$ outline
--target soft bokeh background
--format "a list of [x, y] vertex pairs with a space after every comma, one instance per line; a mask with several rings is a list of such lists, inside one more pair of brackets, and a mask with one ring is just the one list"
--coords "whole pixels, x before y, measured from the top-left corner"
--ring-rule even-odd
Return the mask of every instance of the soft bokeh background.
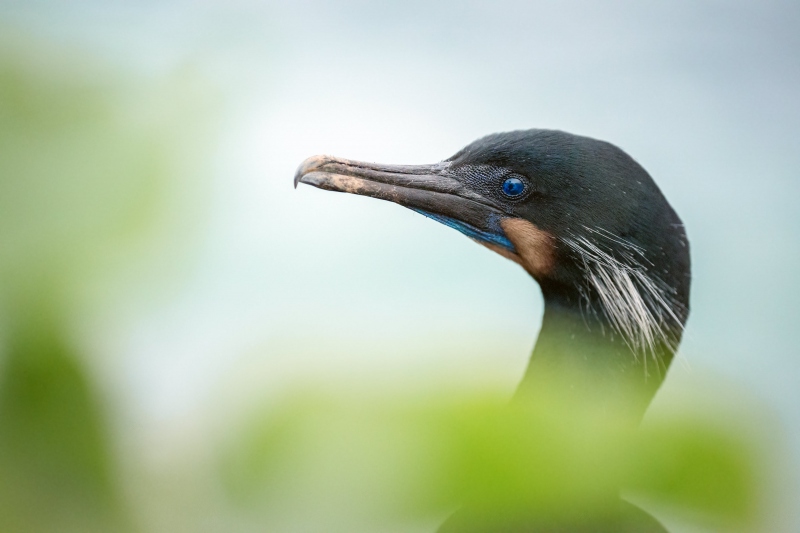
[[[800, 4], [788, 1], [704, 2], [307, 2], [2, 2], [0, 9], [4, 94], [3, 129], [2, 268], [6, 338], [27, 338], [14, 323], [22, 302], [37, 302], [24, 312], [49, 332], [83, 378], [76, 378], [101, 407], [125, 494], [146, 512], [144, 530], [227, 530], [226, 511], [208, 507], [203, 465], [237, 420], [300, 383], [356, 383], [392, 387], [408, 382], [487, 381], [511, 391], [522, 373], [543, 311], [539, 291], [522, 270], [447, 229], [398, 206], [291, 185], [294, 169], [306, 156], [321, 153], [388, 163], [429, 163], [443, 159], [482, 134], [531, 127], [556, 128], [608, 140], [628, 151], [652, 174], [687, 225], [694, 259], [692, 313], [681, 354], [653, 407], [682, 400], [693, 383], [714, 377], [703, 401], [726, 403], [732, 394], [775, 424], [774, 440], [787, 451], [774, 531], [800, 529], [800, 430], [799, 269], [800, 199]], [[46, 178], [54, 167], [62, 178], [54, 189]], [[30, 176], [19, 170], [31, 160], [41, 165]], [[16, 344], [7, 342], [3, 352], [10, 361]]]

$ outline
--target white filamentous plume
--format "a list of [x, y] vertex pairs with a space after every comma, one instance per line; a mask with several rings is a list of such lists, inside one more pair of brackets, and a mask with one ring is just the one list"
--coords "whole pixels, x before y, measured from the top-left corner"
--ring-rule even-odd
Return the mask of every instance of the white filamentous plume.
[[[603, 312], [614, 330], [622, 337], [635, 354], [650, 355], [659, 363], [656, 353], [656, 345], [663, 342], [674, 351], [678, 343], [675, 334], [683, 328], [679, 315], [685, 315], [684, 307], [669, 294], [675, 291], [653, 274], [649, 273], [643, 262], [649, 263], [643, 249], [602, 229], [585, 228], [596, 238], [592, 240], [580, 235], [562, 240], [582, 258], [586, 278], [591, 285], [587, 290], [594, 290], [599, 298]], [[605, 243], [614, 243], [617, 257], [605, 250]], [[593, 310], [587, 292], [584, 296], [589, 310]]]

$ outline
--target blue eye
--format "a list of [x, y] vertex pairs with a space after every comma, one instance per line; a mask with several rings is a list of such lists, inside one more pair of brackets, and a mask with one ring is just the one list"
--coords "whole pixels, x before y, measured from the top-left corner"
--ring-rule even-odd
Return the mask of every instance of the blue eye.
[[503, 182], [502, 186], [502, 190], [505, 195], [512, 197], [520, 196], [524, 192], [525, 188], [525, 184], [519, 179], [514, 177], [510, 177]]

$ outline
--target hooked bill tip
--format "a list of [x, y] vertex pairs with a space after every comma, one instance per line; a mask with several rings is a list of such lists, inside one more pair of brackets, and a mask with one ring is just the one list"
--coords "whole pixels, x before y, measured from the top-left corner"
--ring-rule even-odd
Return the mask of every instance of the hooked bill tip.
[[294, 188], [297, 188], [298, 183], [304, 182], [302, 179], [304, 176], [321, 168], [327, 163], [329, 163], [334, 159], [329, 156], [317, 155], [308, 158], [303, 161], [298, 168], [294, 176]]

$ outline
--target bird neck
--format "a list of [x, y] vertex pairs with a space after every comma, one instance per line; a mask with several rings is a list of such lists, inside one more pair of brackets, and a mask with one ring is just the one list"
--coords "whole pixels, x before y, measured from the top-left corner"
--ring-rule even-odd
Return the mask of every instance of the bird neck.
[[674, 352], [667, 346], [659, 346], [655, 353], [636, 353], [602, 316], [582, 313], [579, 305], [573, 305], [560, 299], [546, 297], [544, 314], [541, 329], [524, 377], [517, 392], [517, 397], [524, 396], [527, 391], [534, 391], [545, 386], [551, 390], [556, 382], [566, 395], [584, 394], [593, 401], [598, 401], [618, 409], [622, 406], [625, 415], [638, 423], [653, 396], [663, 380]]

